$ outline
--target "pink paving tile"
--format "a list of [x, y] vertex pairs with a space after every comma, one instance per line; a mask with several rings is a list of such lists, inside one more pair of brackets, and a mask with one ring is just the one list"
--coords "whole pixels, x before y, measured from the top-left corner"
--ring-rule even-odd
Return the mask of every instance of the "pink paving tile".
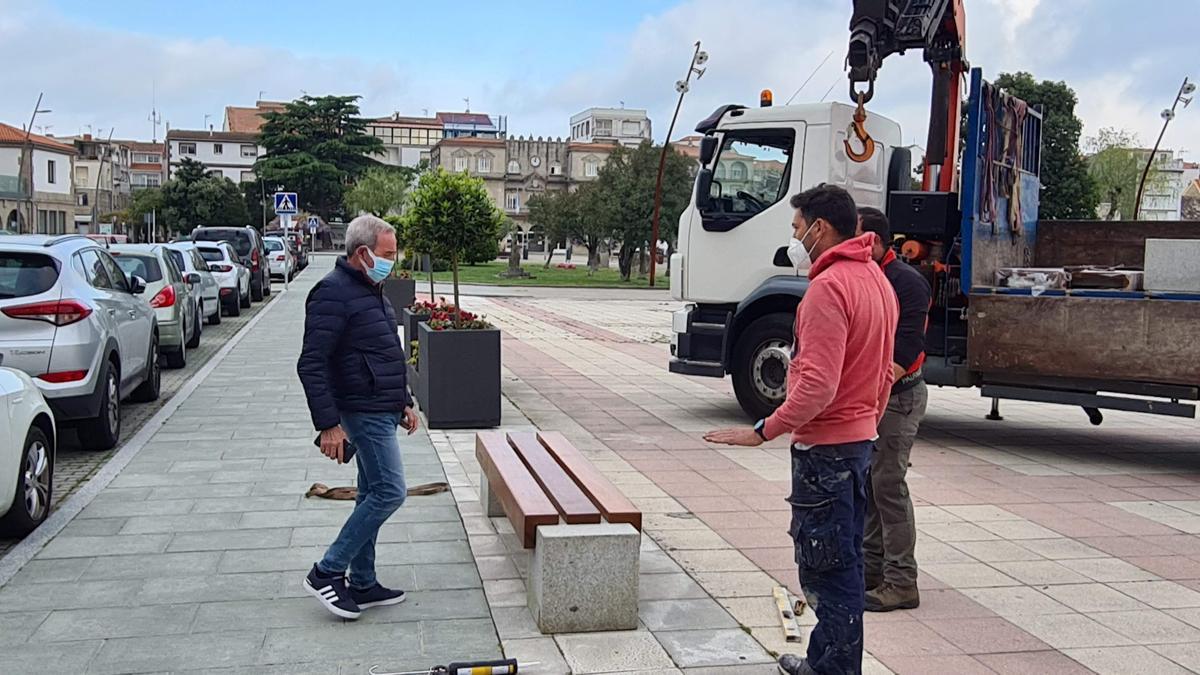
[[1002, 618], [996, 617], [971, 618], [924, 620], [922, 622], [967, 654], [1037, 651], [1051, 649], [1045, 643]]
[[737, 497], [749, 507], [757, 511], [785, 511], [790, 513], [791, 507], [786, 501], [783, 494], [742, 494]]
[[715, 481], [726, 488], [727, 492], [734, 495], [777, 495], [782, 499], [790, 493], [790, 481], [768, 481], [754, 477], [744, 480], [726, 480], [727, 472], [722, 472], [721, 477], [714, 477]]
[[950, 589], [934, 589], [925, 584], [923, 580], [919, 580], [921, 603], [919, 608], [903, 612], [893, 612], [926, 622], [941, 619], [982, 618], [994, 617], [995, 613], [976, 602], [958, 590]]
[[646, 459], [630, 456], [633, 453], [619, 453], [626, 462], [649, 477], [652, 472], [673, 472], [679, 469], [679, 461], [672, 459]]
[[696, 496], [676, 495], [673, 488], [678, 486], [665, 485], [659, 484], [663, 489], [673, 496], [686, 508], [695, 513], [720, 512], [731, 512], [746, 511], [748, 506], [736, 498], [727, 496]]
[[973, 657], [965, 655], [949, 655], [945, 656], [923, 656], [919, 657], [905, 656], [890, 656], [880, 657], [880, 661], [897, 675], [994, 675], [994, 671]]
[[757, 513], [773, 526], [784, 528], [789, 528], [791, 523], [791, 515], [790, 511], [762, 511]]
[[687, 484], [696, 482], [702, 480], [708, 480], [701, 474], [691, 470], [677, 470], [678, 464], [676, 461], [675, 465], [676, 469], [664, 470], [644, 470], [643, 473], [652, 481], [660, 486], [672, 484]]
[[[1200, 536], [1176, 533], [1171, 535], [1161, 536], [1144, 536], [1139, 538], [1149, 544], [1166, 550], [1171, 553], [1195, 556], [1200, 556]], [[1144, 555], [1156, 555], [1147, 550]]]
[[886, 656], [929, 657], [937, 655], [950, 655], [961, 654], [963, 652], [923, 623], [914, 620], [888, 622], [873, 626], [865, 632], [865, 646], [870, 653], [882, 659]]
[[1141, 537], [1125, 535], [1119, 536], [1095, 537], [1082, 537], [1078, 541], [1113, 556], [1129, 559], [1126, 556], [1149, 556], [1170, 555], [1170, 550], [1153, 542], [1154, 537]]
[[1121, 533], [1106, 525], [1086, 518], [1063, 518], [1059, 519], [1047, 519], [1038, 523], [1065, 536], [1074, 538], [1079, 537], [1110, 536]]
[[1105, 520], [1109, 518], [1128, 518], [1131, 514], [1127, 511], [1106, 503], [1091, 501], [1086, 502], [1060, 504], [1059, 508], [1076, 516], [1098, 520]]
[[769, 527], [765, 528], [738, 528], [719, 531], [722, 537], [732, 546], [739, 549], [758, 548], [792, 547], [792, 541], [785, 528]]
[[658, 485], [674, 498], [687, 497], [725, 497], [729, 496], [725, 488], [717, 483], [702, 479], [685, 483], [662, 483]]
[[1156, 483], [1154, 483], [1141, 477], [1130, 475], [1114, 474], [1116, 475], [1106, 475], [1096, 476], [1092, 479], [1107, 486], [1123, 488], [1151, 486]]
[[1124, 560], [1165, 579], [1176, 580], [1200, 579], [1200, 560], [1181, 555], [1168, 555], [1166, 556], [1137, 556], [1125, 557]]
[[1121, 534], [1147, 536], [1178, 534], [1178, 529], [1137, 516], [1130, 515], [1126, 517], [1113, 519], [1105, 518], [1103, 522], [1117, 532]]
[[763, 570], [786, 570], [795, 568], [795, 549], [791, 546], [784, 547], [760, 548], [747, 548], [739, 549], [741, 553]]
[[1091, 671], [1058, 651], [1039, 651], [1007, 654], [985, 654], [975, 657], [982, 663], [1000, 675], [1093, 675]]
[[[773, 529], [777, 531], [781, 529], [757, 513], [743, 511], [741, 512], [705, 512], [696, 514], [701, 520], [729, 541], [733, 532], [746, 529]], [[782, 528], [784, 532], [786, 537], [786, 528]]]

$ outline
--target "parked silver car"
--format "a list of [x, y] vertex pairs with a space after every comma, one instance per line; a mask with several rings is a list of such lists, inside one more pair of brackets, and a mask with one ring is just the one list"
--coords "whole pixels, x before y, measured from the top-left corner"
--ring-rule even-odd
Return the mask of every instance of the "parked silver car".
[[186, 275], [176, 266], [163, 244], [125, 244], [112, 246], [108, 249], [124, 273], [142, 278], [146, 287], [145, 295], [150, 298], [149, 304], [156, 314], [159, 332], [159, 348], [165, 365], [170, 368], [182, 368], [186, 366], [186, 351], [199, 346], [202, 325], [198, 296], [191, 291], [192, 286], [200, 283], [200, 276], [194, 273]]
[[153, 401], [159, 396], [158, 327], [154, 311], [140, 295], [145, 292], [145, 280], [126, 276], [102, 246], [83, 236], [16, 235], [0, 238], [0, 364], [29, 373], [49, 404], [59, 425], [66, 422], [78, 425], [80, 442], [88, 449], [113, 448], [119, 439], [122, 399]]
[[174, 242], [166, 245], [167, 252], [185, 277], [193, 273], [198, 274], [201, 280], [199, 284], [191, 284], [191, 290], [198, 295], [201, 308], [200, 314], [209, 324], [216, 325], [221, 323], [220, 290], [219, 284], [198, 250], [197, 244], [187, 240], [179, 242]]
[[251, 273], [240, 261], [238, 254], [231, 244], [223, 241], [214, 243], [204, 242], [196, 242], [196, 249], [207, 263], [210, 271], [219, 285], [222, 308], [228, 316], [239, 316], [242, 308], [249, 308], [251, 304]]

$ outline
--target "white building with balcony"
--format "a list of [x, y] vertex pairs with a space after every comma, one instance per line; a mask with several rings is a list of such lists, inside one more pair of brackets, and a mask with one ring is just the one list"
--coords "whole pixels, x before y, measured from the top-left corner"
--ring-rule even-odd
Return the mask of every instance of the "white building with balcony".
[[255, 181], [253, 167], [258, 157], [266, 150], [257, 144], [257, 133], [182, 130], [174, 129], [167, 133], [168, 178], [172, 177], [185, 158], [200, 162], [213, 174], [221, 175], [237, 183]]
[[[1152, 172], [1146, 183], [1138, 219], [1143, 220], [1161, 220], [1176, 221], [1182, 218], [1181, 210], [1183, 193], [1187, 185], [1186, 176], [1188, 172], [1182, 159], [1176, 158], [1174, 150], [1159, 150], [1154, 159]], [[1139, 161], [1144, 162], [1149, 156], [1150, 150], [1139, 150]]]
[[651, 123], [645, 109], [607, 108], [593, 107], [576, 114], [570, 118], [571, 135], [569, 140], [576, 143], [615, 143], [626, 146], [636, 146], [646, 140], [651, 140]]

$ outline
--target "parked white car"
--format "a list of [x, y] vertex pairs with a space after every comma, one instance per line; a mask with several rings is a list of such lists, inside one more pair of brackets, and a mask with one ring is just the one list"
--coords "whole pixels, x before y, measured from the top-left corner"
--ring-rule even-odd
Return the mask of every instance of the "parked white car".
[[271, 277], [277, 277], [291, 279], [295, 269], [295, 259], [290, 248], [281, 237], [265, 237], [264, 241]]
[[48, 515], [52, 497], [56, 441], [55, 421], [50, 408], [38, 387], [28, 375], [16, 369], [0, 367], [0, 537], [23, 537], [43, 522]]
[[251, 273], [241, 262], [236, 250], [228, 242], [196, 242], [196, 248], [201, 257], [207, 262], [210, 271], [219, 285], [219, 294], [223, 310], [230, 316], [239, 316], [242, 308], [249, 308], [251, 304]]
[[187, 351], [198, 346], [201, 338], [202, 326], [198, 296], [190, 289], [201, 281], [196, 273], [186, 275], [176, 266], [163, 244], [126, 244], [110, 246], [109, 252], [127, 275], [135, 276], [145, 281], [145, 294], [156, 316], [159, 334], [159, 349], [165, 365], [170, 368], [185, 368]]
[[200, 284], [191, 284], [191, 290], [199, 295], [201, 314], [208, 323], [214, 325], [220, 324], [221, 320], [219, 284], [209, 269], [208, 264], [200, 254], [195, 243], [187, 241], [168, 243], [166, 247], [168, 253], [186, 278], [192, 273], [199, 274]]

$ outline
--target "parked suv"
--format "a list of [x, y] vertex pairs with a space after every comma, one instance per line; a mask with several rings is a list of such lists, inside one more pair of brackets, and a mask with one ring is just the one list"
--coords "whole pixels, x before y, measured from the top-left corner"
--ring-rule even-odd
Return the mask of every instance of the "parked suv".
[[165, 365], [171, 368], [182, 368], [186, 366], [186, 351], [199, 345], [202, 329], [201, 310], [199, 304], [199, 294], [192, 291], [201, 282], [197, 273], [185, 274], [175, 265], [164, 244], [126, 244], [113, 246], [108, 250], [125, 273], [143, 279], [146, 287], [145, 295], [150, 298], [149, 304], [156, 314], [160, 338], [159, 350], [163, 357]]
[[209, 269], [208, 264], [200, 254], [196, 244], [190, 241], [168, 243], [165, 248], [178, 268], [186, 276], [195, 273], [200, 277], [200, 284], [189, 284], [193, 293], [198, 295], [203, 317], [212, 325], [221, 324], [221, 311], [219, 292], [219, 284]]
[[197, 242], [203, 241], [210, 242], [227, 241], [232, 245], [251, 274], [251, 296], [254, 301], [260, 301], [271, 292], [271, 282], [263, 240], [258, 231], [251, 227], [199, 227], [192, 232], [191, 239]]
[[225, 313], [230, 316], [239, 316], [242, 309], [251, 307], [250, 282], [250, 274], [246, 267], [240, 263], [240, 259], [232, 245], [224, 241], [215, 243], [196, 243], [196, 249], [207, 263], [210, 271], [219, 285], [220, 300]]
[[153, 401], [159, 396], [158, 329], [154, 312], [141, 296], [146, 286], [141, 278], [126, 276], [107, 252], [95, 242], [83, 236], [16, 235], [0, 238], [0, 364], [29, 373], [47, 400], [58, 423], [70, 422], [79, 427], [79, 440], [86, 448], [99, 450], [114, 447], [120, 437], [121, 402], [127, 397], [140, 401]]

